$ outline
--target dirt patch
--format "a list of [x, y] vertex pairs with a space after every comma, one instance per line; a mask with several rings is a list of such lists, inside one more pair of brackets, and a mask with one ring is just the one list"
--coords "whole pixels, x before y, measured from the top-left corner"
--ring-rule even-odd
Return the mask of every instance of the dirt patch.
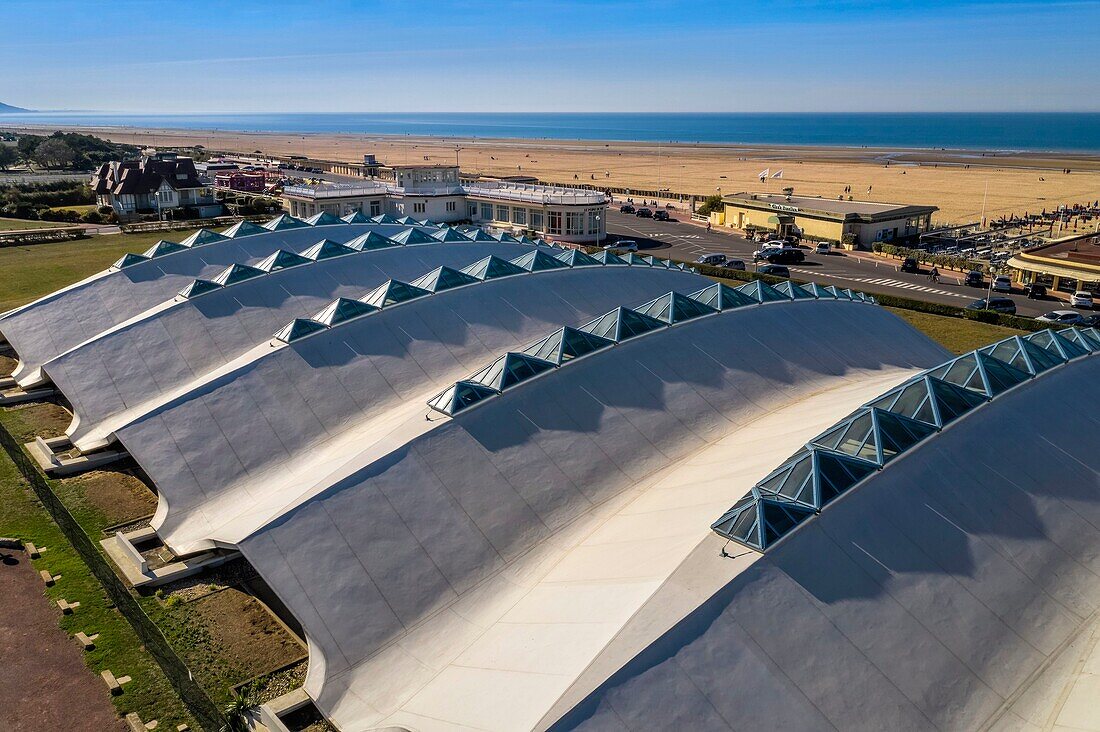
[[251, 690], [257, 703], [266, 703], [301, 687], [304, 683], [308, 668], [308, 659], [304, 659], [291, 666], [253, 681], [248, 686]]
[[109, 526], [133, 521], [156, 512], [157, 498], [147, 486], [137, 477], [127, 472], [101, 471], [96, 470], [77, 476], [63, 479], [58, 482], [65, 488], [81, 495], [86, 502], [100, 513]]
[[83, 664], [79, 646], [57, 626], [58, 610], [51, 608], [43, 594], [41, 582], [24, 554], [0, 555], [0, 597], [4, 598], [0, 615], [0, 718], [0, 730], [59, 730], [66, 729], [123, 730], [125, 725], [116, 717], [105, 686]]
[[51, 402], [33, 402], [8, 407], [8, 425], [14, 437], [23, 442], [33, 441], [37, 435], [46, 438], [63, 436], [72, 419], [72, 414], [61, 405]]
[[17, 364], [17, 360], [7, 353], [0, 353], [0, 378], [7, 377], [13, 373]]

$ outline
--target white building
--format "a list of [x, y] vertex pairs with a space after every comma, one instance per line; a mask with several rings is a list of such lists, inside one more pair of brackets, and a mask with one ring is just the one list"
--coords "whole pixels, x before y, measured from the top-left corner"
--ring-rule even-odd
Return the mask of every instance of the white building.
[[596, 242], [605, 236], [607, 196], [601, 192], [567, 188], [504, 182], [480, 182], [460, 183], [458, 166], [410, 166], [383, 167], [379, 178], [352, 183], [287, 186], [283, 193], [284, 206], [292, 216], [305, 218], [324, 211], [342, 217], [355, 211], [380, 221], [383, 215], [395, 219], [407, 217], [420, 221], [447, 223], [465, 221], [502, 230], [568, 242]]
[[20, 355], [19, 383], [53, 383], [75, 408], [69, 435], [79, 451], [123, 447], [154, 482], [160, 502], [151, 526], [177, 555], [240, 550], [303, 629], [310, 653], [305, 689], [321, 712], [341, 730], [963, 729], [1088, 728], [1100, 592], [1100, 490], [1093, 406], [1100, 395], [1100, 335], [1093, 328], [1037, 332], [954, 357], [868, 297], [834, 288], [752, 283], [733, 289], [651, 258], [582, 252], [436, 227], [339, 223], [323, 212], [308, 223], [287, 216], [125, 256], [112, 269], [0, 317], [0, 332]]

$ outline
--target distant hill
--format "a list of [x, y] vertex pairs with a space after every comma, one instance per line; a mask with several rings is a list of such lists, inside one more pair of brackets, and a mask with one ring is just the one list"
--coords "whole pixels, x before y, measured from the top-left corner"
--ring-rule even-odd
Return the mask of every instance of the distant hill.
[[28, 112], [32, 110], [30, 110], [10, 105], [0, 102], [0, 114], [9, 113]]

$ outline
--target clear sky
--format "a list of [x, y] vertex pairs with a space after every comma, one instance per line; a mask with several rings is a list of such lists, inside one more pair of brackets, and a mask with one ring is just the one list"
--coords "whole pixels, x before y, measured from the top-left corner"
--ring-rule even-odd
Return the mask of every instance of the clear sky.
[[870, 2], [863, 0], [602, 0], [293, 0], [1, 0], [0, 11], [0, 101], [29, 108], [149, 112], [628, 111], [1100, 111], [1100, 0]]

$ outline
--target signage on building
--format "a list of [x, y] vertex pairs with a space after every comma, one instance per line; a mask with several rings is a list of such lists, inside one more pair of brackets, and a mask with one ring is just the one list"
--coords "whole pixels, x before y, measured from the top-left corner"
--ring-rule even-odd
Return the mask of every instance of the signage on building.
[[780, 211], [797, 213], [801, 210], [796, 206], [783, 205], [783, 204], [770, 203], [769, 205], [772, 209]]

